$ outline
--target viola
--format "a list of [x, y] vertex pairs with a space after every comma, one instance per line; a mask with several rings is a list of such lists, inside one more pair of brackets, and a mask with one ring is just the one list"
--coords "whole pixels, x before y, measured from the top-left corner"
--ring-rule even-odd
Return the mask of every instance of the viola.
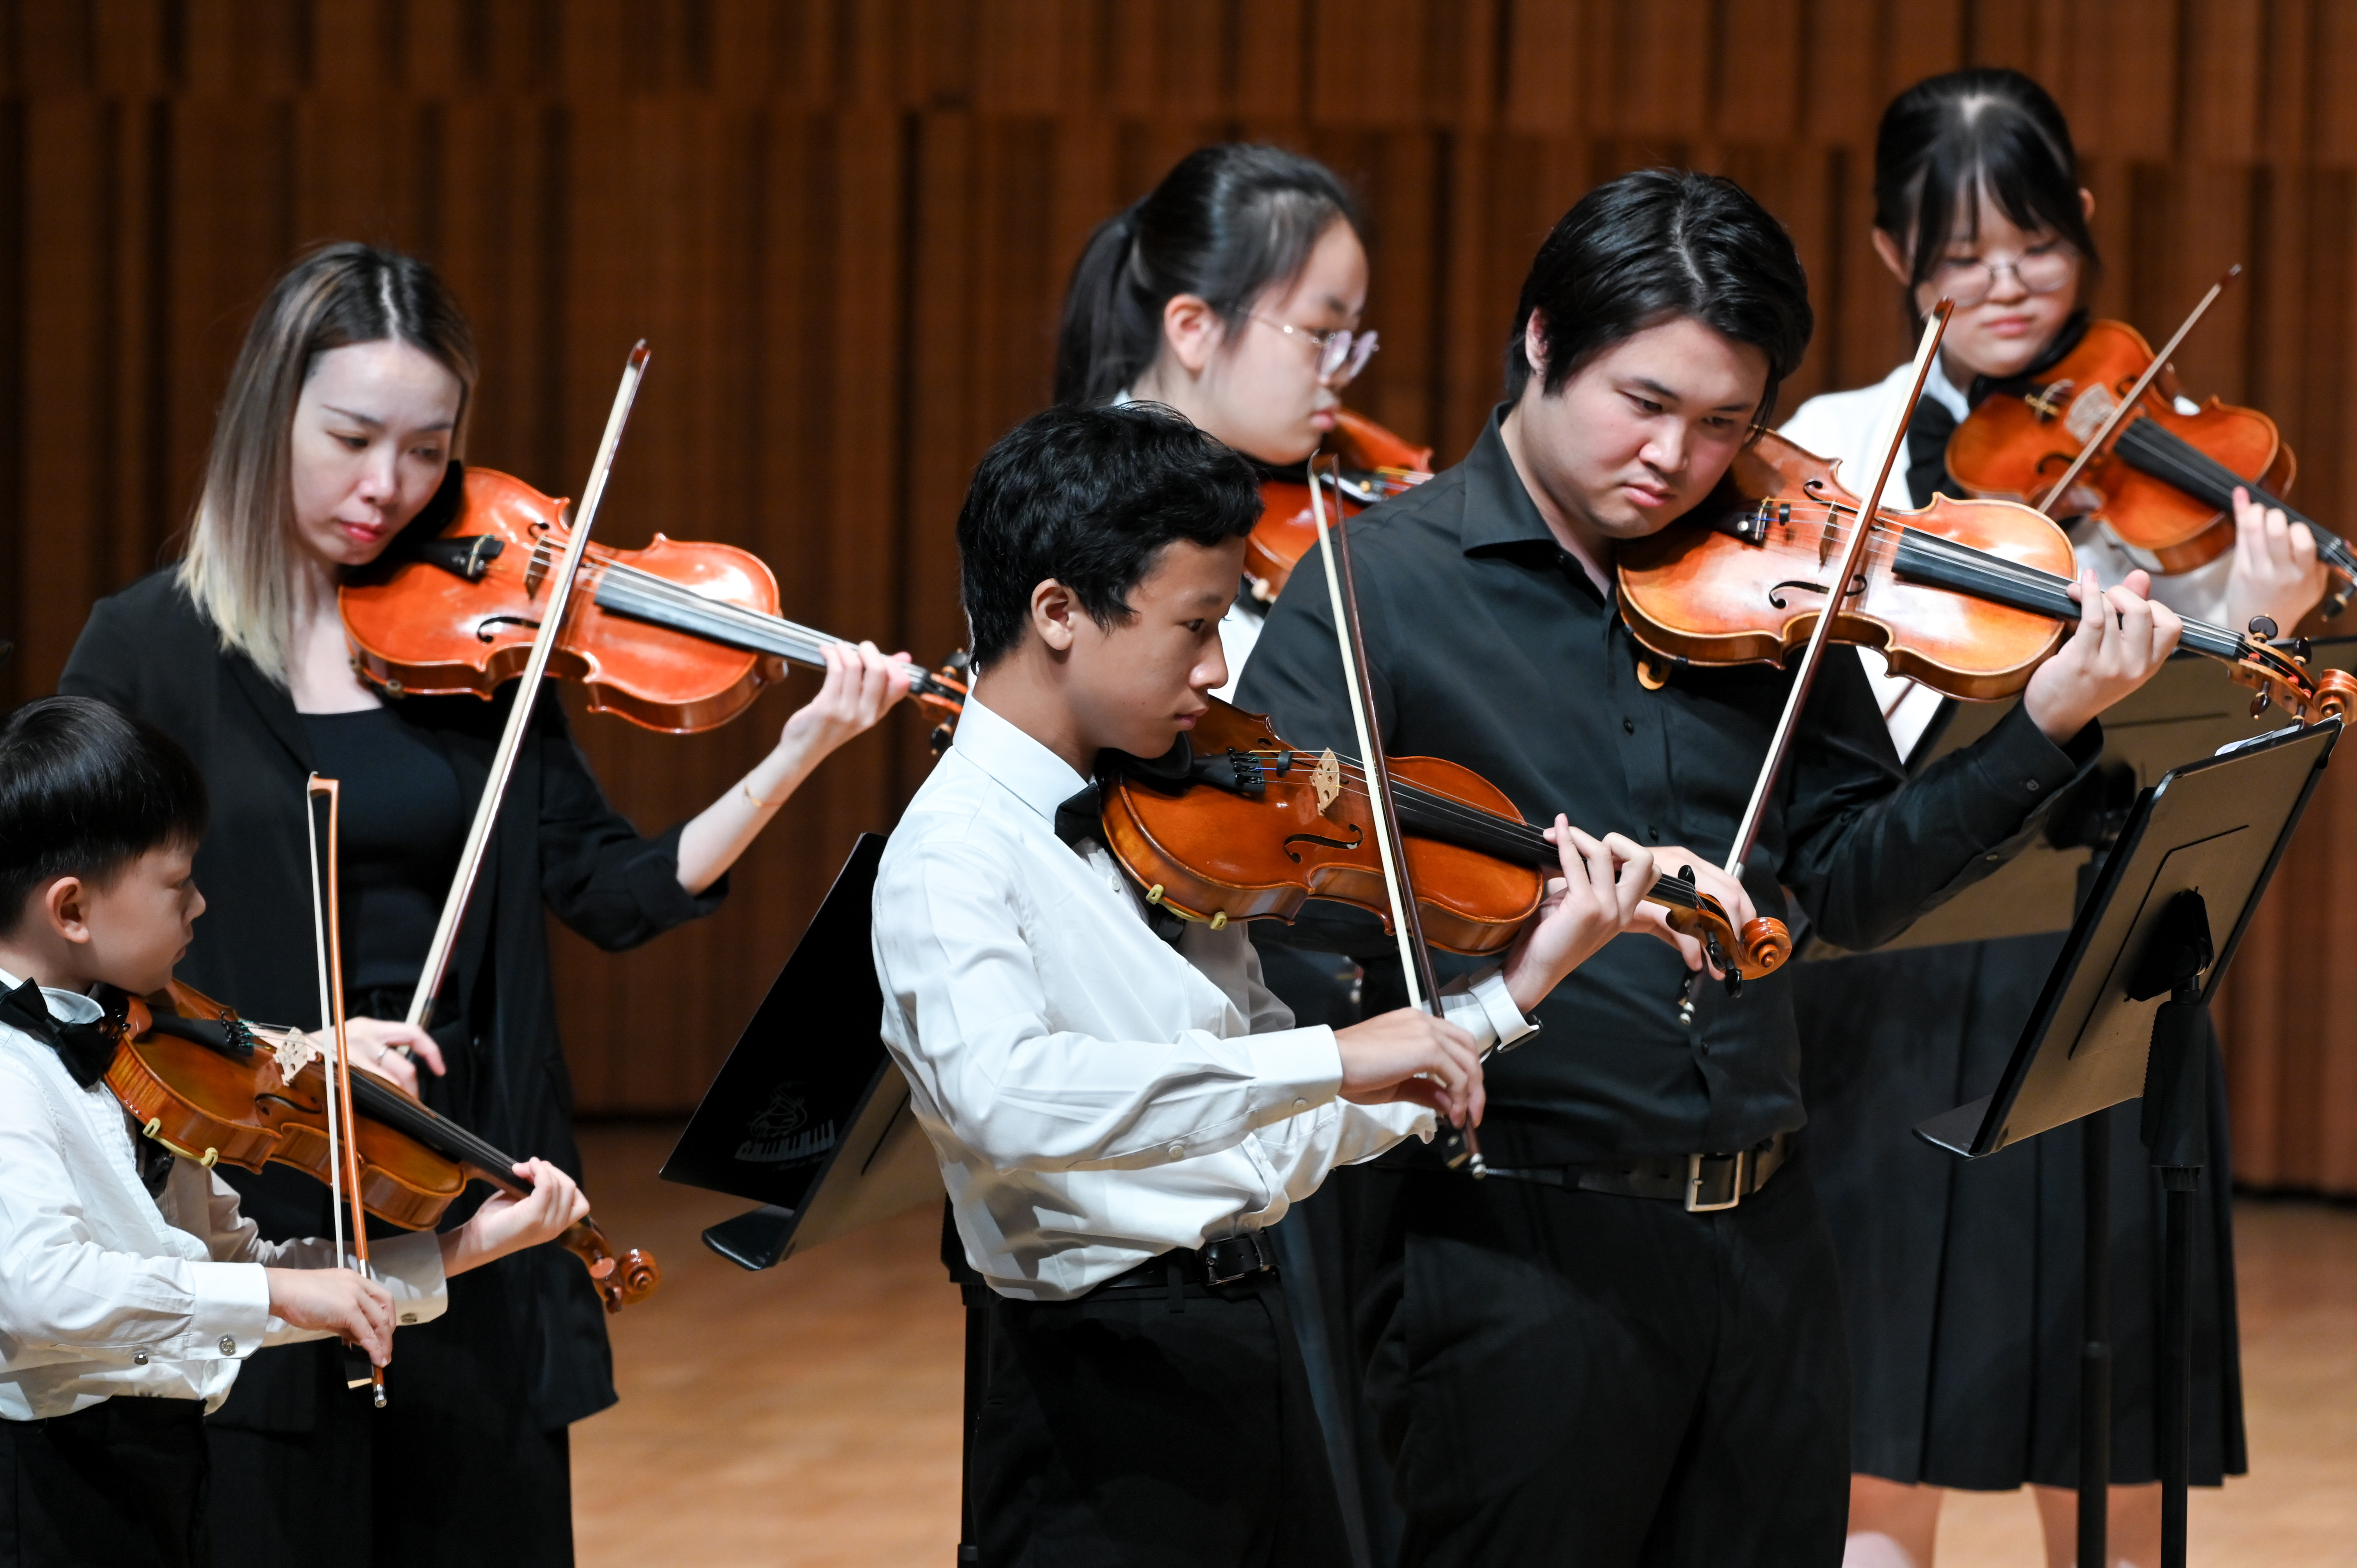
[[2096, 319], [2068, 355], [2020, 392], [1989, 396], [1954, 430], [1945, 455], [1950, 474], [1974, 496], [2029, 502], [2053, 516], [2093, 518], [2168, 575], [2205, 565], [2233, 547], [2236, 534], [2231, 494], [2240, 485], [2261, 505], [2280, 508], [2313, 532], [2325, 562], [2343, 575], [2357, 575], [2357, 556], [2344, 540], [2283, 499], [2296, 475], [2296, 458], [2271, 418], [2259, 411], [2211, 399], [2192, 413], [2179, 411], [2174, 379], [2140, 333], [2123, 322]]
[[[1340, 464], [1321, 478], [1329, 516], [1348, 517], [1431, 478], [1433, 448], [1415, 446], [1376, 422], [1342, 408], [1328, 445]], [[1273, 604], [1301, 557], [1317, 545], [1318, 538], [1310, 484], [1305, 479], [1267, 479], [1260, 486], [1264, 512], [1247, 541], [1245, 572], [1255, 597]]]
[[[327, 1063], [295, 1031], [249, 1026], [234, 1010], [177, 981], [163, 993], [129, 1000], [120, 1041], [103, 1079], [148, 1138], [209, 1169], [220, 1163], [257, 1173], [274, 1162], [330, 1182]], [[473, 1179], [522, 1197], [531, 1189], [511, 1169], [517, 1161], [389, 1083], [355, 1069], [350, 1076], [352, 1117], [347, 1134], [364, 1211], [403, 1230], [432, 1228]], [[617, 1254], [593, 1218], [583, 1218], [558, 1242], [581, 1260], [609, 1314], [646, 1298], [660, 1283], [660, 1265], [636, 1248]]]
[[[1893, 674], [1911, 678], [1950, 697], [1987, 701], [2017, 693], [2077, 621], [2075, 553], [2061, 528], [2044, 514], [2016, 502], [1941, 497], [1912, 511], [1881, 507], [1831, 630], [1831, 639], [1880, 650]], [[1770, 432], [1740, 453], [1718, 492], [1669, 529], [1620, 547], [1617, 567], [1622, 616], [1640, 642], [1674, 663], [1783, 663], [1813, 636], [1863, 506], [1837, 479], [1836, 466]], [[2260, 693], [2255, 710], [2277, 700], [2301, 718], [2347, 712], [2357, 681], [2342, 671], [2310, 669], [2302, 645], [2276, 646], [2271, 625], [2247, 635], [2188, 618], [2181, 645], [2229, 663], [2236, 679]]]
[[[1274, 734], [1266, 719], [1215, 700], [1210, 711], [1160, 759], [1113, 758], [1103, 783], [1103, 821], [1107, 846], [1146, 892], [1148, 903], [1218, 929], [1237, 919], [1294, 918], [1309, 897], [1367, 908], [1393, 927], [1367, 772], [1356, 759], [1292, 747]], [[1473, 957], [1506, 948], [1539, 905], [1546, 877], [1560, 868], [1559, 852], [1495, 785], [1459, 765], [1437, 757], [1392, 757], [1387, 761], [1414, 905], [1430, 945]], [[1659, 878], [1648, 897], [1668, 908], [1671, 926], [1712, 946], [1737, 987], [1744, 973], [1768, 973], [1790, 957], [1790, 934], [1775, 919], [1756, 918], [1737, 931], [1720, 903], [1675, 875]]]
[[[780, 617], [776, 577], [756, 554], [725, 543], [673, 541], [659, 533], [647, 547], [631, 551], [588, 543], [548, 669], [583, 683], [592, 710], [614, 713], [651, 730], [693, 734], [726, 724], [750, 705], [762, 687], [783, 678], [785, 664], [823, 669], [825, 646], [846, 640]], [[494, 469], [467, 468], [454, 517], [436, 536], [354, 573], [339, 594], [343, 620], [360, 673], [392, 696], [470, 693], [487, 698], [527, 663], [550, 575], [568, 543], [568, 504]], [[945, 714], [945, 731], [962, 708], [967, 683], [961, 660], [934, 671], [907, 666], [912, 696]]]

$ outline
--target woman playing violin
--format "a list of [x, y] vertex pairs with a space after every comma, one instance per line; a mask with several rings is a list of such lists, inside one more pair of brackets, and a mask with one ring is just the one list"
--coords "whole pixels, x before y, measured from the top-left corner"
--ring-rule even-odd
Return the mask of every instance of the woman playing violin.
[[[1808, 1057], [1813, 1153], [1842, 1268], [1856, 1382], [1849, 1562], [1860, 1564], [1930, 1563], [1943, 1487], [2008, 1490], [2036, 1483], [2052, 1563], [2072, 1560], [2076, 1427], [2070, 1380], [2078, 1336], [2079, 1155], [2067, 1138], [1967, 1166], [1914, 1142], [1905, 1129], [1995, 1080], [2050, 969], [2060, 938], [2032, 937], [1797, 966], [1798, 1008]], [[1992, 390], [2037, 374], [2078, 342], [2098, 257], [2068, 124], [2048, 92], [2019, 72], [1985, 68], [1927, 79], [1892, 102], [1877, 138], [1875, 248], [1919, 314], [1944, 296], [1956, 306], [1885, 499], [1901, 508], [1965, 492], [1944, 468], [1950, 434]], [[2158, 1506], [2151, 1394], [2158, 1202], [2130, 1105], [2112, 1113], [2115, 1357], [2114, 1553], [2140, 1563], [2158, 1557]], [[2319, 602], [2326, 585], [2313, 535], [2238, 494], [2234, 549], [2200, 570], [2153, 579], [2152, 596], [2184, 614], [2241, 628], [2263, 614], [2287, 630]], [[2214, 1182], [2197, 1320], [2197, 1412], [2192, 1474], [2212, 1483], [2243, 1468], [2226, 1193]], [[1904, 366], [1876, 386], [1811, 399], [1782, 429], [1803, 447], [1841, 460], [1852, 483], [1870, 479], [1873, 443], [1910, 376]], [[1886, 675], [1867, 660], [1901, 751], [1913, 743], [1939, 704], [1937, 695]], [[2139, 564], [2097, 524], [2071, 530], [2081, 564], [2109, 585]], [[2212, 1135], [2224, 1147], [2223, 1091], [2216, 1090]]]
[[[1362, 370], [1378, 345], [1375, 332], [1359, 330], [1369, 285], [1369, 265], [1354, 205], [1338, 177], [1314, 160], [1266, 145], [1230, 144], [1201, 147], [1180, 161], [1147, 196], [1098, 227], [1070, 279], [1058, 345], [1056, 401], [1071, 405], [1148, 400], [1166, 403], [1261, 467], [1264, 478], [1299, 479], [1303, 463], [1337, 426], [1342, 389]], [[1247, 586], [1221, 629], [1233, 688], [1268, 608]]]
[[[748, 777], [688, 822], [647, 837], [606, 801], [552, 694], [539, 703], [430, 1028], [403, 1023], [511, 698], [384, 698], [356, 677], [335, 600], [343, 575], [379, 558], [408, 528], [434, 532], [449, 521], [477, 372], [469, 328], [445, 284], [419, 260], [355, 243], [311, 252], [281, 276], [253, 324], [231, 376], [183, 560], [95, 607], [60, 685], [145, 717], [181, 743], [203, 772], [215, 814], [195, 869], [215, 912], [189, 949], [179, 977], [258, 1017], [304, 1021], [317, 1012], [302, 785], [313, 770], [343, 780], [344, 955], [354, 1058], [491, 1142], [579, 1172], [546, 949], [545, 912], [608, 950], [632, 947], [717, 907], [728, 869], [814, 766], [903, 695], [906, 682], [873, 647], [829, 650], [825, 682]], [[527, 1563], [572, 1561], [567, 1425], [614, 1402], [602, 1313], [578, 1263], [546, 1249], [509, 1258], [458, 1283], [447, 1318], [414, 1331], [396, 1398], [381, 1412], [344, 1391], [340, 1362], [312, 1346], [264, 1352], [210, 1425], [218, 1518], [239, 1521], [216, 1553], [242, 1563], [309, 1562], [333, 1539], [340, 1561]], [[277, 1166], [260, 1176], [229, 1173], [266, 1239], [325, 1230], [323, 1188]]]

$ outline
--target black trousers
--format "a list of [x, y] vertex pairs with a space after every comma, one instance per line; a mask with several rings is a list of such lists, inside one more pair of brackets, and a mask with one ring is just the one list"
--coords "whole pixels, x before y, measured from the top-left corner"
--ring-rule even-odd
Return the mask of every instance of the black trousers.
[[1271, 1273], [1176, 1298], [1160, 1291], [1050, 1303], [994, 1300], [989, 1387], [973, 1437], [976, 1534], [983, 1568], [1340, 1568], [1348, 1563], [1329, 1464], [1281, 1289]]
[[191, 1400], [122, 1396], [63, 1417], [25, 1422], [0, 1420], [0, 1568], [192, 1568], [210, 1563], [205, 1532], [209, 1467], [200, 1403]]
[[1406, 1521], [1402, 1563], [1491, 1568], [1763, 1564], [1835, 1568], [1843, 1557], [1848, 1481], [1848, 1380], [1835, 1262], [1803, 1161], [1794, 1160], [1737, 1209], [1691, 1215], [1675, 1204], [1452, 1173], [1383, 1172], [1398, 1187], [1383, 1260], [1362, 1301], [1361, 1343], [1372, 1348], [1366, 1387]]
[[389, 1405], [376, 1410], [366, 1391], [346, 1389], [340, 1347], [331, 1341], [274, 1348], [260, 1354], [304, 1356], [319, 1380], [316, 1421], [307, 1432], [257, 1431], [208, 1422], [214, 1477], [215, 1561], [248, 1568], [317, 1563], [322, 1542], [335, 1542], [339, 1568], [555, 1568], [573, 1562], [568, 1428], [543, 1431], [527, 1419], [510, 1379], [488, 1376], [470, 1386], [437, 1335], [446, 1319], [400, 1331], [388, 1377]]

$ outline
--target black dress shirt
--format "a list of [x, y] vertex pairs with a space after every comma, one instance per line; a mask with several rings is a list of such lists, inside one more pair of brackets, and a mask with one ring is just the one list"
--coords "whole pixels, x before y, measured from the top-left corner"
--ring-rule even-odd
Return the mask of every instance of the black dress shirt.
[[[1790, 686], [1787, 673], [1764, 666], [1678, 669], [1659, 691], [1639, 683], [1638, 646], [1610, 603], [1552, 535], [1515, 471], [1494, 419], [1465, 462], [1350, 523], [1377, 714], [1393, 756], [1436, 755], [1471, 768], [1498, 786], [1534, 822], [1562, 811], [1586, 831], [1684, 847], [1723, 864]], [[1859, 950], [1896, 937], [1913, 918], [1995, 868], [2033, 834], [2042, 810], [2101, 753], [2095, 725], [2059, 749], [2018, 709], [1987, 736], [1906, 782], [1857, 660], [1826, 660], [1743, 876], [1760, 912], [1790, 918], [1785, 888], [1831, 942]], [[1682, 1026], [1675, 1001], [1685, 969], [1666, 943], [1629, 934], [1588, 960], [1538, 1009], [1543, 1033], [1489, 1064], [1485, 1151], [1495, 1164], [1587, 1164], [1623, 1155], [1733, 1151], [1803, 1124], [1798, 1040], [1786, 976], [1750, 979], [1739, 999], [1701, 985], [1694, 1026]], [[1238, 693], [1239, 706], [1267, 713], [1289, 745], [1356, 751], [1322, 572], [1297, 571], [1268, 620]], [[1380, 959], [1388, 940], [1358, 910], [1313, 904], [1297, 929], [1265, 935]]]

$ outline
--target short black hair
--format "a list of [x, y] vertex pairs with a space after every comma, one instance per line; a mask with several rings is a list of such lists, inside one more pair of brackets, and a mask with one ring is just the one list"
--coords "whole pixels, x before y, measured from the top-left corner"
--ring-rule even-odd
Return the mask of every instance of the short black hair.
[[975, 665], [982, 668], [1018, 646], [1028, 620], [1031, 594], [1039, 583], [1052, 579], [1067, 586], [1099, 627], [1111, 627], [1133, 615], [1125, 596], [1150, 572], [1164, 547], [1181, 539], [1210, 547], [1249, 533], [1262, 511], [1255, 474], [1244, 459], [1163, 404], [1135, 402], [1109, 407], [1063, 405], [1038, 413], [1001, 439], [979, 463], [957, 522], [963, 597]]
[[0, 722], [0, 931], [16, 929], [35, 890], [63, 875], [102, 884], [133, 861], [158, 847], [196, 844], [203, 835], [210, 808], [203, 779], [184, 749], [156, 727], [95, 699], [57, 695], [27, 703]]
[[1755, 428], [1770, 425], [1780, 384], [1799, 367], [1814, 329], [1805, 272], [1784, 227], [1731, 178], [1657, 167], [1631, 173], [1588, 191], [1556, 224], [1537, 252], [1523, 287], [1506, 356], [1505, 389], [1509, 399], [1520, 399], [1533, 371], [1523, 342], [1532, 312], [1541, 313], [1546, 364], [1543, 391], [1552, 395], [1595, 357], [1643, 329], [1680, 317], [1691, 317], [1736, 342], [1760, 348], [1770, 368]]
[[1900, 94], [1888, 107], [1878, 128], [1874, 182], [1875, 226], [1898, 241], [1910, 259], [1910, 288], [1929, 280], [1952, 239], [1977, 237], [1982, 199], [1991, 199], [2019, 229], [2057, 233], [2077, 250], [2091, 271], [2101, 263], [2081, 195], [2083, 181], [2068, 123], [2053, 98], [2030, 77], [2006, 68], [1977, 68], [1927, 78]]

